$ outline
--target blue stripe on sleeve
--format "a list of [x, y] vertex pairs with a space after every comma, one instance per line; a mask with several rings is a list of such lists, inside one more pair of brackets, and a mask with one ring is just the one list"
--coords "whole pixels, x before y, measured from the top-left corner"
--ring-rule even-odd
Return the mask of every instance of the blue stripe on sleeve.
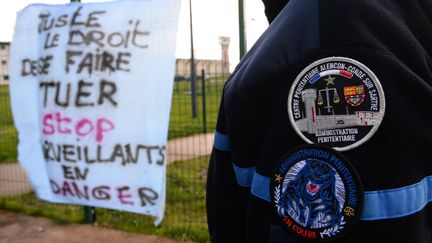
[[243, 168], [239, 167], [234, 164], [233, 165], [233, 166], [238, 184], [243, 187], [249, 187], [252, 185], [252, 181], [254, 177], [255, 173], [255, 167]]
[[415, 184], [395, 189], [388, 190], [370, 191], [365, 192], [364, 210], [361, 219], [364, 220], [374, 220], [396, 218], [410, 215], [422, 210], [428, 203], [432, 201], [432, 175]]
[[215, 148], [222, 151], [229, 151], [230, 149], [229, 139], [228, 135], [223, 134], [221, 133], [216, 130], [215, 133], [214, 144], [214, 148]]
[[[366, 221], [369, 220], [379, 220], [403, 217], [413, 214], [422, 210], [428, 203], [432, 202], [432, 176], [429, 176], [416, 184], [389, 190], [366, 191], [364, 194], [365, 199], [363, 212], [360, 219]], [[261, 175], [255, 172], [252, 181], [251, 193], [255, 196], [269, 202], [271, 201], [270, 194], [270, 178]]]
[[269, 190], [268, 190], [270, 186], [270, 178], [263, 176], [257, 173], [254, 174], [253, 178], [251, 192], [253, 195], [264, 200], [269, 201], [270, 201], [270, 197]]

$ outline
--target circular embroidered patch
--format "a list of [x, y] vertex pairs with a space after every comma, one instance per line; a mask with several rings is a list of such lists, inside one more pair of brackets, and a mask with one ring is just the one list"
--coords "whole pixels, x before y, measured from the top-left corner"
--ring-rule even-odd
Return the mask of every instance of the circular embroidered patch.
[[356, 147], [367, 141], [377, 130], [383, 118], [385, 110], [385, 99], [383, 90], [378, 79], [372, 71], [364, 65], [353, 59], [342, 57], [329, 57], [314, 62], [305, 68], [296, 78], [290, 90], [288, 98], [288, 112], [291, 124], [299, 136], [307, 142], [313, 144], [320, 144], [328, 146], [340, 151], [348, 150]]
[[302, 239], [314, 242], [326, 242], [338, 239], [347, 233], [359, 219], [363, 208], [363, 189], [357, 174], [347, 159], [338, 152], [330, 148], [316, 145], [307, 145], [295, 149], [289, 152], [276, 167], [272, 176], [270, 186], [271, 199], [282, 225], [291, 233]]

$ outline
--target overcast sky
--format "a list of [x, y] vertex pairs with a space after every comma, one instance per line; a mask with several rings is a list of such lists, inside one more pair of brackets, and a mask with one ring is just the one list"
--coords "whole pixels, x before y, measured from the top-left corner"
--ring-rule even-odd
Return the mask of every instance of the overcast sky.
[[[192, 0], [193, 11], [194, 44], [195, 54], [196, 58], [207, 59], [219, 59], [221, 55], [219, 43], [219, 36], [227, 36], [231, 38], [231, 42], [229, 50], [230, 54], [231, 68], [237, 63], [239, 58], [238, 25], [238, 0]], [[12, 41], [13, 31], [15, 23], [16, 14], [19, 10], [32, 3], [61, 4], [69, 3], [71, 1], [63, 0], [42, 0], [38, 1], [30, 0], [16, 0], [12, 1], [4, 1], [0, 9], [0, 41]], [[248, 50], [267, 27], [267, 22], [264, 13], [264, 9], [261, 0], [244, 0], [245, 4], [245, 20], [248, 46]], [[182, 0], [182, 5], [180, 15], [177, 43], [176, 57], [181, 58], [190, 58], [189, 0]], [[83, 3], [88, 2], [103, 2], [103, 0], [82, 0]]]

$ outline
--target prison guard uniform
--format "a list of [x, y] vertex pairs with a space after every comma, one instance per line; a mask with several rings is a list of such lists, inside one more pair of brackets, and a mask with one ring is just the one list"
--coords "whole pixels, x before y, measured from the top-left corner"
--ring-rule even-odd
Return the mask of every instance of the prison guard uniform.
[[301, 242], [281, 228], [268, 197], [268, 180], [276, 163], [289, 149], [306, 143], [294, 130], [288, 118], [287, 97], [293, 81], [303, 68], [319, 59], [335, 56], [351, 58], [364, 64], [376, 74], [384, 90], [386, 103], [385, 116], [377, 132], [360, 146], [341, 153], [351, 161], [360, 176], [365, 192], [365, 205], [364, 212], [368, 212], [366, 196], [370, 194], [389, 196], [390, 205], [381, 205], [380, 218], [363, 217], [349, 233], [337, 242], [377, 242], [432, 243], [432, 12], [432, 0], [384, 0], [290, 0], [262, 36], [242, 60], [226, 83], [219, 113], [214, 146], [209, 167], [207, 190], [207, 205], [209, 232], [212, 242]]

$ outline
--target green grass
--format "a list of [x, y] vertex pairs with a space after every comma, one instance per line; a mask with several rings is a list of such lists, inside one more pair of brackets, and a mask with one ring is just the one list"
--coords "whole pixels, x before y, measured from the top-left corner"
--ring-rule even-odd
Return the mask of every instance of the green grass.
[[[185, 161], [178, 161], [172, 164], [167, 167], [167, 196], [165, 217], [160, 227], [154, 227], [152, 223], [152, 218], [142, 215], [113, 210], [103, 209], [96, 209], [97, 225], [130, 232], [156, 235], [191, 242], [209, 242], [205, 213], [205, 180], [208, 160], [208, 156], [204, 156], [196, 159]], [[0, 208], [2, 208], [30, 215], [47, 217], [52, 219], [59, 223], [78, 223], [83, 222], [83, 211], [81, 206], [48, 203], [37, 199], [33, 193], [25, 195], [7, 198], [0, 198]]]
[[[203, 104], [202, 85], [200, 79], [197, 83], [197, 117], [192, 117], [192, 101], [190, 91], [190, 82], [175, 82], [174, 86], [171, 110], [169, 130], [169, 139], [172, 139], [187, 136], [204, 132]], [[12, 113], [10, 108], [9, 93], [8, 86], [0, 86], [0, 163], [9, 163], [17, 161], [17, 147], [18, 139], [16, 130], [13, 124]], [[206, 111], [206, 120], [207, 132], [213, 132], [216, 126], [217, 115], [224, 82], [225, 78], [213, 78], [206, 81], [205, 97]]]
[[[154, 227], [151, 217], [120, 211], [97, 208], [97, 224], [102, 226], [131, 232], [151, 234], [192, 242], [209, 242], [205, 212], [205, 179], [208, 157], [202, 157], [197, 159], [186, 161], [180, 161], [168, 166], [167, 183], [167, 194], [165, 218], [160, 227]], [[169, 139], [172, 139], [204, 132], [203, 115], [203, 98], [201, 80], [197, 84], [197, 117], [192, 117], [192, 105], [190, 91], [190, 82], [175, 82], [174, 86], [169, 129]], [[30, 194], [7, 198], [0, 198], [0, 208], [11, 210], [30, 215], [48, 217], [59, 223], [83, 223], [83, 210], [81, 206], [48, 203], [37, 199], [34, 194]], [[13, 123], [9, 100], [9, 91], [7, 86], [0, 86], [0, 163], [9, 163], [17, 161], [17, 133]], [[206, 105], [206, 118], [207, 132], [212, 132], [215, 128], [223, 85], [225, 78], [214, 78], [207, 81], [205, 93]]]
[[[171, 110], [169, 132], [169, 139], [192, 135], [203, 132], [204, 128], [203, 119], [203, 102], [202, 87], [201, 81], [197, 83], [197, 117], [192, 117], [192, 100], [190, 92], [190, 82], [175, 82], [174, 85], [173, 96]], [[212, 79], [206, 82], [205, 100], [206, 106], [206, 118], [207, 132], [211, 132], [216, 128], [217, 115], [223, 87], [224, 78], [220, 78], [218, 79]]]
[[0, 85], [0, 163], [8, 163], [17, 161], [17, 153], [16, 149], [18, 141], [17, 134], [16, 130], [13, 124], [12, 113], [11, 114], [8, 86]]

